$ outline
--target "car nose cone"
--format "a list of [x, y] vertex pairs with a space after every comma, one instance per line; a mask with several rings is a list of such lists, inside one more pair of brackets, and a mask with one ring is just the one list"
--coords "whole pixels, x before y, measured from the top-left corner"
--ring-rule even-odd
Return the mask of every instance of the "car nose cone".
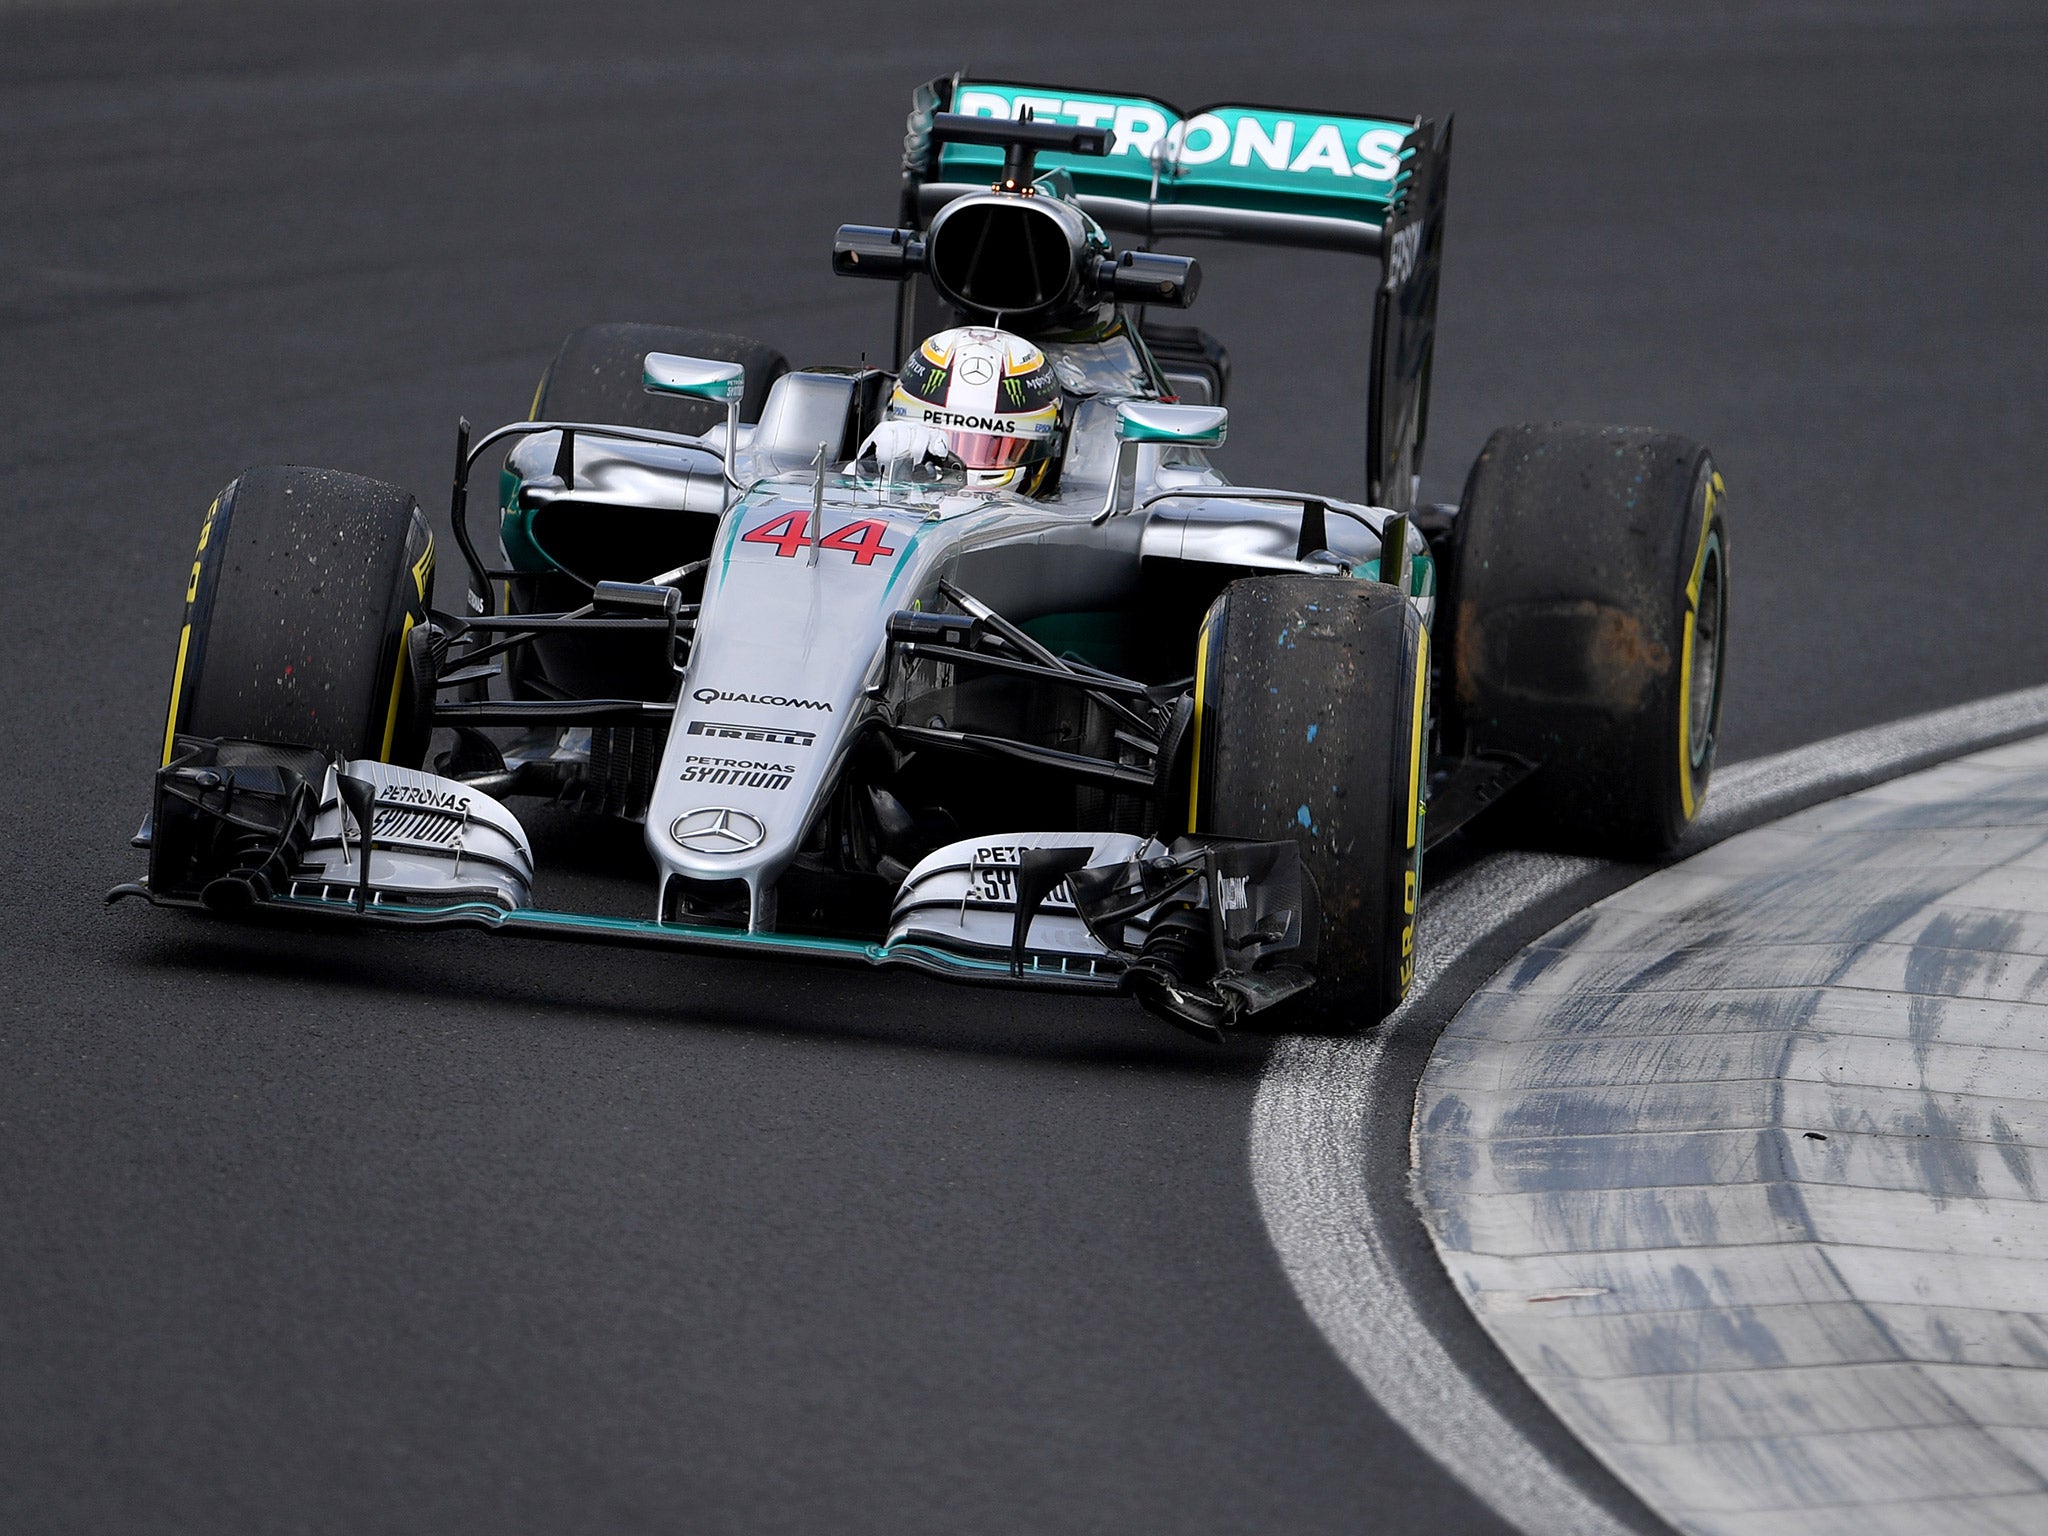
[[696, 810], [679, 817], [671, 824], [670, 835], [679, 846], [694, 852], [715, 855], [728, 855], [746, 852], [758, 847], [765, 838], [766, 830], [762, 822], [745, 812], [733, 808], [711, 807]]

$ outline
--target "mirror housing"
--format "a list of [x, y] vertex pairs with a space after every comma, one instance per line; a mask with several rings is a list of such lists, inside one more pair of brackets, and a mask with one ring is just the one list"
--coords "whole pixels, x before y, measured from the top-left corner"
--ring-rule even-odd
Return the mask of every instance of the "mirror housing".
[[1228, 411], [1222, 407], [1139, 402], [1123, 402], [1118, 405], [1116, 435], [1121, 443], [1165, 443], [1204, 448], [1221, 446], [1227, 437]]
[[1127, 401], [1117, 404], [1116, 434], [1118, 441], [1117, 457], [1105, 504], [1093, 520], [1097, 525], [1113, 516], [1131, 511], [1135, 505], [1138, 459], [1141, 448], [1148, 444], [1206, 448], [1221, 446], [1227, 435], [1228, 411], [1222, 407], [1171, 404], [1143, 401]]
[[643, 360], [643, 387], [647, 392], [665, 394], [736, 406], [744, 395], [744, 368], [741, 364], [658, 353], [648, 353]]
[[726, 487], [725, 506], [728, 511], [739, 488], [733, 469], [738, 449], [737, 432], [740, 405], [745, 393], [745, 368], [740, 363], [650, 352], [643, 358], [643, 388], [648, 392], [725, 404], [726, 424], [723, 458], [723, 474]]

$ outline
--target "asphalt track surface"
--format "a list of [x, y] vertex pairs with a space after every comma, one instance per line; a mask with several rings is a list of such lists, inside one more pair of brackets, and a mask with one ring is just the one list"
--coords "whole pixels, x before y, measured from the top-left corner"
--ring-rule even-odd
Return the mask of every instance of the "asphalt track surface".
[[[205, 501], [247, 463], [323, 463], [407, 483], [438, 504], [455, 421], [516, 418], [561, 334], [592, 319], [663, 319], [761, 335], [806, 362], [883, 351], [887, 294], [828, 276], [831, 227], [889, 218], [907, 88], [945, 67], [1145, 89], [1190, 103], [1221, 97], [1459, 112], [1427, 494], [1450, 498], [1490, 426], [1524, 418], [1623, 420], [1684, 430], [1714, 445], [1734, 497], [1734, 619], [1724, 751], [1734, 759], [2048, 677], [2043, 506], [2048, 21], [2025, 5], [1577, 12], [1517, 6], [1092, 8], [1090, 38], [952, 7], [81, 5], [0, 8], [0, 464], [6, 487], [0, 822], [0, 1529], [1501, 1531], [1502, 1523], [1393, 1425], [1322, 1344], [1266, 1243], [1246, 1164], [1247, 1117], [1265, 1047], [1200, 1048], [1121, 1006], [1036, 1000], [863, 974], [421, 937], [280, 938], [97, 903], [138, 861], [127, 848], [159, 739], [181, 576]], [[1211, 259], [1199, 318], [1230, 344], [1237, 369], [1229, 468], [1239, 479], [1358, 488], [1366, 271], [1333, 257], [1226, 252]], [[634, 846], [538, 821], [544, 853], [577, 875]]]

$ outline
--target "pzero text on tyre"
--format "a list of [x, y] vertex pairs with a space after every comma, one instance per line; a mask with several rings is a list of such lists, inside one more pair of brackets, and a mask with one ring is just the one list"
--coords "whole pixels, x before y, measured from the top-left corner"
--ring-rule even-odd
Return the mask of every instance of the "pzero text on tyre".
[[1327, 1027], [1365, 1028], [1399, 1004], [1412, 977], [1416, 904], [1419, 895], [1428, 635], [1413, 605], [1390, 585], [1317, 576], [1275, 575], [1234, 581], [1208, 610], [1198, 644], [1195, 745], [1190, 784], [1190, 830], [1263, 840], [1294, 839], [1315, 884], [1321, 910], [1317, 984], [1306, 997], [1303, 1021]]
[[429, 525], [409, 491], [373, 480], [332, 470], [269, 466], [247, 470], [215, 499], [205, 516], [188, 576], [164, 741], [166, 763], [176, 734], [294, 744], [346, 758], [372, 758], [416, 767], [426, 750], [431, 706], [412, 685], [408, 651], [426, 620], [434, 583], [434, 543]]
[[1456, 688], [1445, 712], [1448, 747], [1515, 753], [1542, 766], [1488, 815], [1498, 834], [1516, 843], [1624, 858], [1653, 859], [1670, 851], [1698, 812], [1712, 772], [1724, 673], [1728, 570], [1724, 483], [1706, 448], [1684, 437], [1642, 429], [1546, 423], [1503, 428], [1492, 436], [1473, 467], [1459, 515], [1450, 665]]

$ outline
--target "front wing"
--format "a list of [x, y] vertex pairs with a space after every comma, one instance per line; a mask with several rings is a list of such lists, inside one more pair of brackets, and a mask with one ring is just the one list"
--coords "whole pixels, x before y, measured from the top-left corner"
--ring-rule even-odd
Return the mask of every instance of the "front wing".
[[1314, 934], [1306, 932], [1302, 879], [1296, 846], [1179, 838], [1170, 846], [1131, 834], [1040, 832], [952, 844], [925, 857], [902, 883], [886, 938], [879, 941], [551, 910], [532, 905], [533, 856], [516, 818], [489, 796], [456, 780], [368, 761], [334, 763], [296, 747], [179, 737], [170, 763], [158, 773], [150, 820], [138, 842], [151, 851], [150, 876], [108, 894], [247, 919], [428, 929], [466, 928], [546, 939], [855, 963], [912, 969], [958, 981], [1072, 992], [1131, 993], [1175, 1023], [1213, 1040], [1230, 1024], [1305, 990], [1313, 981]]

